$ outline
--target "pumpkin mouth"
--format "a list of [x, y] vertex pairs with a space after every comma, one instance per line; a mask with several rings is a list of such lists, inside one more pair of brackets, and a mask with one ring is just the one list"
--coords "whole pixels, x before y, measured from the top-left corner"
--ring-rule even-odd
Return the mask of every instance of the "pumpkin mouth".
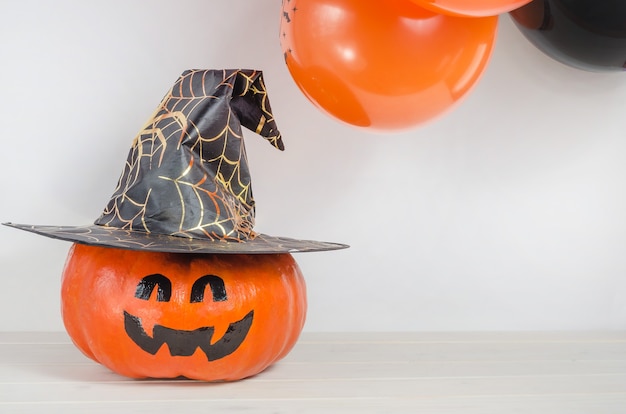
[[193, 330], [179, 330], [159, 325], [154, 325], [152, 337], [147, 334], [142, 325], [140, 318], [124, 311], [124, 324], [127, 335], [143, 350], [153, 355], [166, 343], [171, 356], [191, 356], [199, 348], [203, 351], [209, 361], [213, 361], [224, 357], [234, 352], [245, 339], [253, 321], [254, 311], [252, 310], [239, 321], [230, 323], [224, 335], [217, 341], [211, 344], [214, 331], [214, 327], [203, 327]]

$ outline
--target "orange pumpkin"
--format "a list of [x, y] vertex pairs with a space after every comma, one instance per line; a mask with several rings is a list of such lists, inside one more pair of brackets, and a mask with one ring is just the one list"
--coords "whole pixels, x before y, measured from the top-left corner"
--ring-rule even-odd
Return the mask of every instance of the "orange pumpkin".
[[135, 378], [168, 378], [183, 377], [207, 381], [238, 380], [258, 373], [287, 354], [295, 344], [304, 324], [307, 304], [305, 282], [298, 265], [290, 254], [191, 254], [139, 251], [74, 244], [70, 250], [63, 273], [62, 290], [62, 315], [67, 331], [79, 349], [89, 357], [122, 375]]

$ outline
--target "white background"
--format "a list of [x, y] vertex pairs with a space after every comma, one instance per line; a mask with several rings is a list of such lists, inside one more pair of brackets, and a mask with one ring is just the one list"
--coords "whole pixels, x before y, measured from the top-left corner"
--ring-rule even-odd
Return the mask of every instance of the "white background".
[[[501, 17], [497, 43], [490, 64], [477, 86], [455, 110], [425, 125], [403, 133], [376, 134], [339, 123], [316, 109], [299, 91], [285, 66], [278, 40], [281, 0], [141, 1], [4, 1], [0, 1], [0, 170], [1, 195], [0, 220], [21, 223], [70, 225], [91, 223], [105, 206], [121, 171], [131, 140], [179, 74], [186, 68], [253, 68], [263, 70], [272, 106], [287, 147], [283, 154], [252, 133], [246, 135], [257, 208], [257, 230], [267, 234], [343, 242], [352, 246], [349, 250], [295, 255], [307, 279], [309, 303], [307, 331], [626, 329], [626, 115], [626, 73], [587, 73], [555, 62], [532, 46], [505, 15]], [[59, 300], [60, 276], [69, 244], [2, 227], [0, 231], [1, 284], [0, 330], [62, 330]]]

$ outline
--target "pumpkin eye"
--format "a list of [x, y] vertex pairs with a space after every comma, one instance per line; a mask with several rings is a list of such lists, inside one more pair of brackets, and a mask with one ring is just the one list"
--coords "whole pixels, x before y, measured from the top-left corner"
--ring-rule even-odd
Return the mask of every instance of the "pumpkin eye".
[[213, 301], [227, 301], [227, 296], [223, 279], [214, 275], [206, 275], [199, 278], [192, 286], [190, 302], [193, 303], [202, 302], [204, 299], [204, 294], [207, 284], [209, 285], [212, 292]]
[[170, 300], [171, 294], [171, 283], [168, 278], [161, 274], [153, 274], [145, 277], [138, 283], [135, 294], [135, 297], [143, 300], [149, 300], [156, 285], [157, 288], [157, 293], [156, 300], [161, 302], [165, 301], [166, 302]]

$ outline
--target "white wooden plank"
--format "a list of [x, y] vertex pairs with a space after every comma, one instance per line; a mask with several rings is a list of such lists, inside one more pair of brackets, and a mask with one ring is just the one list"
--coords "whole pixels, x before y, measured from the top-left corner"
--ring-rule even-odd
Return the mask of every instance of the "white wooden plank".
[[188, 381], [140, 381], [107, 383], [103, 382], [95, 384], [84, 382], [20, 384], [3, 384], [0, 390], [0, 401], [7, 402], [129, 401], [192, 400], [209, 401], [214, 400], [279, 399], [284, 398], [301, 399], [348, 398], [427, 398], [453, 396], [553, 395], [607, 394], [626, 393], [626, 374], [603, 374], [594, 376], [558, 375], [539, 377], [502, 377], [392, 378], [380, 379], [376, 378], [303, 380], [270, 381], [257, 377], [233, 383], [212, 384]]
[[191, 381], [139, 381], [122, 378], [84, 357], [73, 345], [65, 333], [0, 333], [0, 413], [146, 412], [153, 413], [224, 411], [266, 413], [355, 412], [364, 413], [385, 412], [472, 413], [622, 414], [626, 405], [626, 334], [621, 332], [587, 333], [546, 333], [459, 333], [333, 334], [305, 333], [288, 358], [258, 376], [235, 383], [213, 384]]
[[471, 378], [484, 377], [528, 377], [580, 375], [626, 374], [626, 361], [583, 361], [577, 362], [555, 361], [515, 361], [513, 362], [413, 362], [388, 364], [384, 363], [375, 364], [369, 363], [319, 363], [311, 364], [282, 362], [275, 365], [257, 378], [265, 380], [322, 380], [328, 378], [358, 379], [367, 378], [389, 379], [404, 378], [442, 378], [465, 377]]
[[[476, 361], [583, 361], [626, 361], [626, 343], [618, 342], [527, 342], [523, 343], [511, 342], [444, 342], [440, 343], [434, 342], [414, 343], [410, 342], [376, 343], [338, 342], [334, 343], [320, 342], [299, 342], [283, 361], [288, 362], [329, 363], [388, 363], [436, 361], [440, 362], [447, 361], [469, 362]], [[37, 344], [28, 344], [5, 343], [0, 345], [0, 365], [21, 364], [44, 364], [48, 363], [69, 364], [78, 364], [90, 361], [72, 345], [65, 343]]]
[[246, 400], [234, 401], [214, 400], [209, 402], [180, 400], [158, 401], [114, 402], [106, 401], [82, 402], [0, 404], [0, 412], [16, 414], [76, 414], [147, 413], [153, 414], [166, 413], [204, 414], [208, 413], [303, 414], [337, 413], [354, 414], [414, 414], [418, 413], [437, 414], [601, 414], [623, 414], [626, 406], [626, 395], [619, 394], [568, 396], [555, 395], [541, 396], [517, 396], [483, 397], [407, 398], [388, 399], [384, 398], [337, 399], [333, 398], [311, 399]]
[[571, 360], [626, 360], [626, 343], [620, 342], [456, 342], [399, 342], [381, 343], [357, 342], [337, 343], [318, 342], [314, 343], [300, 342], [287, 357], [287, 361], [312, 362], [379, 362], [424, 361], [516, 361]]
[[23, 364], [27, 365], [32, 364], [38, 365], [43, 364], [83, 364], [92, 360], [82, 354], [73, 344], [63, 343], [52, 343], [34, 344], [30, 343], [22, 344], [10, 343], [12, 344], [0, 344], [0, 366], [6, 365]]
[[[482, 362], [433, 361], [429, 362], [373, 363], [314, 363], [280, 362], [258, 375], [257, 379], [266, 381], [311, 380], [322, 380], [328, 378], [356, 379], [363, 378], [393, 379], [402, 378], [471, 377], [506, 377], [517, 376], [534, 377], [560, 375], [577, 375], [626, 374], [626, 361], [508, 361]], [[22, 364], [4, 365], [0, 370], [0, 384], [19, 383], [24, 384], [78, 382], [119, 382], [129, 380], [94, 362], [88, 361], [83, 364]]]

